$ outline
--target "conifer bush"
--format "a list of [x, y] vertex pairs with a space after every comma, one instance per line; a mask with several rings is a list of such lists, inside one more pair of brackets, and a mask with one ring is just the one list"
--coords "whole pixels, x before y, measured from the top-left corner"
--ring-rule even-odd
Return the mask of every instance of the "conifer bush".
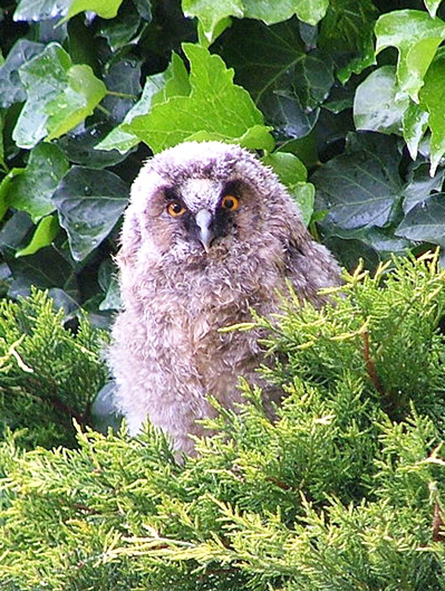
[[[9, 590], [165, 590], [232, 591], [244, 589], [292, 591], [445, 590], [443, 571], [445, 557], [444, 388], [445, 343], [441, 326], [445, 304], [445, 272], [437, 264], [437, 255], [425, 255], [417, 259], [395, 259], [372, 274], [359, 267], [340, 288], [330, 289], [332, 303], [321, 310], [299, 305], [297, 298], [283, 299], [282, 311], [271, 319], [254, 318], [266, 330], [263, 344], [269, 358], [263, 370], [268, 379], [281, 385], [286, 394], [273, 422], [263, 414], [260, 391], [241, 383], [247, 401], [236, 412], [221, 408], [216, 419], [205, 421], [215, 434], [197, 442], [198, 456], [177, 459], [164, 436], [150, 425], [138, 437], [130, 438], [124, 430], [105, 435], [77, 425], [77, 447], [23, 449], [21, 431], [6, 430], [0, 453], [1, 486], [0, 499], [0, 587]], [[25, 338], [16, 349], [24, 364], [12, 359], [1, 367], [24, 391], [29, 376], [24, 366], [44, 353], [47, 344], [35, 336], [25, 348]], [[59, 350], [59, 361], [77, 354], [77, 364], [87, 363], [102, 340], [86, 326], [73, 338], [83, 345]], [[52, 325], [55, 313], [48, 314], [47, 302], [30, 314], [36, 325]], [[14, 343], [14, 317], [5, 315], [1, 327]], [[82, 366], [83, 380], [95, 380], [96, 365]], [[28, 302], [20, 302], [15, 315], [29, 314]], [[48, 301], [40, 294], [35, 294], [34, 304]], [[29, 433], [41, 429], [30, 420]], [[53, 347], [66, 338], [58, 332]], [[17, 403], [24, 414], [35, 410]], [[230, 328], [249, 331], [249, 324]]]
[[54, 304], [46, 292], [34, 290], [29, 298], [23, 298], [17, 303], [5, 299], [0, 302], [0, 427], [19, 428], [29, 428], [28, 433], [21, 436], [21, 443], [32, 446], [40, 445], [73, 444], [75, 440], [72, 424], [73, 417], [81, 424], [91, 423], [91, 407], [98, 390], [105, 382], [108, 375], [100, 355], [107, 338], [107, 334], [92, 326], [85, 318], [81, 318], [76, 333], [64, 327], [64, 310], [55, 311]]

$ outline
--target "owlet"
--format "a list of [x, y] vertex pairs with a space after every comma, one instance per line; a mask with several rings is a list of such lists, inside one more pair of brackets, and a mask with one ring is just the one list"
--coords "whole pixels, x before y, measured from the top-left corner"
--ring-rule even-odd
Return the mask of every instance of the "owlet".
[[152, 157], [142, 168], [132, 187], [130, 203], [125, 215], [118, 258], [123, 307], [115, 322], [109, 358], [116, 382], [116, 403], [125, 416], [131, 433], [136, 433], [147, 418], [170, 435], [176, 450], [192, 453], [194, 444], [189, 435], [202, 435], [203, 427], [195, 420], [214, 415], [215, 411], [208, 399], [209, 393], [227, 407], [243, 398], [237, 385], [239, 376], [264, 387], [265, 404], [278, 395], [271, 387], [262, 383], [257, 368], [263, 357], [256, 330], [221, 332], [221, 328], [250, 320], [252, 308], [264, 316], [278, 310], [280, 293], [286, 294], [289, 280], [299, 298], [321, 306], [325, 300], [319, 293], [320, 288], [339, 283], [339, 267], [326, 248], [313, 241], [301, 220], [297, 206], [272, 170], [261, 163], [254, 155], [238, 146], [217, 142], [186, 142]]

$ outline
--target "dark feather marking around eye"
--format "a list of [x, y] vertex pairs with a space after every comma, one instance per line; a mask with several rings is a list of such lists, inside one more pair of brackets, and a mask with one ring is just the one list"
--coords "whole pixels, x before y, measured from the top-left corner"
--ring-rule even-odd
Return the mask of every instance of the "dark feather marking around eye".
[[163, 192], [165, 200], [169, 202], [172, 201], [182, 201], [176, 188], [177, 187], [173, 187], [169, 186], [163, 189]]
[[234, 195], [239, 198], [242, 193], [243, 185], [244, 185], [243, 181], [239, 180], [231, 180], [224, 184], [224, 186], [221, 192], [221, 199], [227, 195]]

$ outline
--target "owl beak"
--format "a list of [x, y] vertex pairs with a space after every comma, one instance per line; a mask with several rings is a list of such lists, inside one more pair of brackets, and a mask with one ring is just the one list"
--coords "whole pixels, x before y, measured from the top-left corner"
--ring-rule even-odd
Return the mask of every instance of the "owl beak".
[[195, 221], [197, 228], [197, 235], [199, 240], [205, 249], [206, 253], [208, 253], [210, 248], [211, 243], [215, 236], [214, 232], [211, 227], [213, 219], [211, 212], [206, 209], [201, 209], [196, 213], [195, 217]]

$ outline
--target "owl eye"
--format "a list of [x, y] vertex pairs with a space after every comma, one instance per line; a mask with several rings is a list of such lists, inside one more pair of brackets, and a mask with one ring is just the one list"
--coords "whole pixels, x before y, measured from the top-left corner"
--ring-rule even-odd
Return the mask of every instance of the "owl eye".
[[167, 207], [167, 212], [173, 217], [177, 217], [181, 216], [185, 213], [186, 209], [185, 208], [180, 202], [176, 201], [170, 203]]
[[234, 211], [238, 209], [239, 205], [239, 199], [236, 197], [232, 195], [228, 195], [224, 196], [221, 202], [221, 206], [225, 209], [227, 210]]

